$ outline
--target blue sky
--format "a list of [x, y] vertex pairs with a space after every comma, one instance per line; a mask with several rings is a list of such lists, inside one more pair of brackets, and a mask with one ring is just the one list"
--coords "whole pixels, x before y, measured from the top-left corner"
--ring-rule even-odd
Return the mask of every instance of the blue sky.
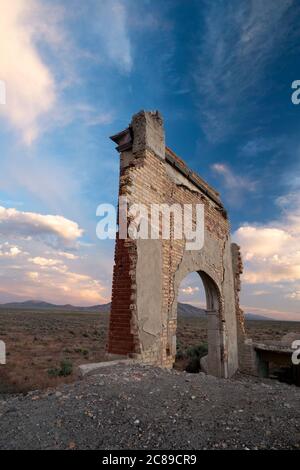
[[[245, 263], [242, 300], [245, 310], [300, 319], [300, 202], [299, 151], [300, 106], [291, 104], [292, 82], [300, 78], [300, 6], [297, 0], [218, 0], [214, 1], [186, 0], [67, 0], [2, 0], [0, 7], [0, 79], [6, 83], [7, 105], [0, 105], [0, 232], [0, 301], [35, 298], [62, 303], [92, 304], [109, 301], [113, 258], [113, 242], [96, 240], [96, 206], [103, 202], [116, 202], [118, 182], [118, 155], [108, 137], [126, 127], [134, 113], [142, 109], [159, 109], [165, 120], [167, 144], [195, 170], [219, 190], [230, 215], [233, 237], [242, 247]], [[202, 304], [197, 278], [191, 276], [183, 284], [180, 297], [183, 301]]]

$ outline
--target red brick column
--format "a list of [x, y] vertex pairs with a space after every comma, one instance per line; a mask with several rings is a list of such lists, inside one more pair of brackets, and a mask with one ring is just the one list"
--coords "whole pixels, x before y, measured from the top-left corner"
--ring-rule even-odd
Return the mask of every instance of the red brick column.
[[135, 255], [136, 248], [135, 243], [130, 240], [123, 240], [117, 239], [115, 251], [115, 262], [113, 276], [111, 313], [110, 317], [108, 347], [108, 352], [114, 354], [127, 355], [135, 352], [135, 345], [134, 336], [132, 333], [132, 314], [134, 307], [131, 300], [134, 295], [133, 282], [132, 276], [134, 271]]

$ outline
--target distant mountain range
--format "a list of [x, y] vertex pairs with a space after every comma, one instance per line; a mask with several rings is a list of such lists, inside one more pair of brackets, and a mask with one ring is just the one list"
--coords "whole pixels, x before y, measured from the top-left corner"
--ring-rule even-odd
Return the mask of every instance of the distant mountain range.
[[51, 310], [87, 312], [97, 311], [101, 313], [108, 313], [110, 310], [110, 303], [91, 306], [86, 307], [80, 306], [74, 306], [70, 304], [58, 305], [42, 301], [31, 300], [23, 302], [15, 302], [0, 304], [0, 309], [13, 309], [36, 310]]
[[[70, 304], [58, 305], [42, 301], [32, 300], [22, 302], [15, 302], [0, 304], [0, 309], [12, 309], [35, 310], [50, 310], [69, 311], [88, 312], [92, 312], [109, 313], [111, 304], [110, 303], [104, 304], [95, 305], [86, 307], [80, 306], [74, 306]], [[202, 318], [206, 316], [205, 310], [188, 304], [178, 302], [178, 315], [184, 317], [194, 317], [196, 316]], [[273, 320], [275, 319], [265, 316], [251, 313], [247, 313], [245, 316], [247, 320], [255, 320], [259, 321], [266, 320]]]
[[[191, 305], [190, 304], [182, 303], [178, 302], [178, 312], [179, 316], [190, 317], [198, 316], [199, 317], [204, 317], [207, 315], [206, 314], [205, 310]], [[244, 317], [248, 320], [255, 320], [260, 321], [273, 320], [273, 321], [276, 319], [265, 316], [251, 313], [246, 313]]]
[[177, 311], [180, 316], [187, 317], [196, 317], [194, 316], [200, 317], [204, 317], [207, 315], [206, 314], [205, 310], [194, 306], [189, 304], [183, 303], [178, 302], [178, 304]]
[[277, 321], [279, 320], [274, 318], [252, 313], [246, 313], [245, 316], [246, 320], [266, 321], [268, 320], [271, 321]]

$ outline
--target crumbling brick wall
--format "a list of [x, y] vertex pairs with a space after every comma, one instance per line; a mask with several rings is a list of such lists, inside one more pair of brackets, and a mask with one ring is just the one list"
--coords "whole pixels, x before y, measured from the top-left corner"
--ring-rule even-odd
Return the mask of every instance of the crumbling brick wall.
[[[210, 373], [225, 377], [231, 376], [238, 367], [238, 346], [243, 334], [243, 314], [239, 307], [237, 266], [235, 249], [231, 247], [229, 222], [218, 193], [205, 182], [201, 177], [190, 170], [182, 160], [166, 146], [162, 119], [159, 113], [141, 112], [134, 116], [128, 129], [112, 137], [118, 145], [117, 149], [120, 153], [120, 195], [127, 197], [129, 205], [136, 203], [144, 204], [151, 212], [151, 204], [166, 204], [170, 206], [174, 204], [203, 204], [205, 217], [204, 246], [200, 251], [186, 250], [186, 240], [174, 238], [174, 230], [175, 216], [171, 217], [169, 239], [162, 239], [162, 229], [160, 221], [160, 235], [158, 239], [137, 240], [117, 238], [116, 242], [108, 348], [108, 353], [127, 355], [139, 358], [144, 362], [169, 367], [173, 364], [176, 352], [177, 298], [180, 282], [190, 272], [198, 272], [202, 279], [207, 297], [209, 354], [208, 361]], [[193, 227], [196, 223], [195, 214], [193, 214]]]
[[244, 313], [240, 306], [239, 294], [241, 289], [241, 276], [243, 272], [243, 263], [240, 248], [237, 244], [233, 243], [231, 247], [232, 249], [232, 257], [235, 293], [235, 306], [237, 322], [238, 357], [239, 361], [239, 371], [253, 375], [257, 375], [258, 369], [258, 361], [257, 354], [254, 348], [253, 349], [252, 339], [247, 337], [245, 323]]

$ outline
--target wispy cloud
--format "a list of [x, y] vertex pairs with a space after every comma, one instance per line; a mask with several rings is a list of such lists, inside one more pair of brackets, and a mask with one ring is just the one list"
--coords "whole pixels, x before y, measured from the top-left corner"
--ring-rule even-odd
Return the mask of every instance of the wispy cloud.
[[117, 0], [113, 1], [109, 0], [103, 0], [100, 2], [96, 2], [95, 15], [93, 19], [94, 26], [99, 36], [102, 40], [102, 49], [108, 60], [123, 72], [128, 73], [132, 70], [133, 65], [132, 48], [129, 31], [127, 4], [124, 0]]
[[262, 290], [264, 289], [260, 290], [257, 290], [253, 291], [252, 295], [257, 296], [259, 296], [270, 295], [270, 291], [266, 290]]
[[44, 266], [42, 267], [48, 266], [54, 266], [63, 264], [61, 260], [60, 259], [56, 259], [40, 257], [36, 257], [34, 258], [30, 258], [29, 261], [39, 266]]
[[267, 153], [271, 151], [275, 153], [282, 150], [283, 139], [274, 137], [268, 139], [263, 137], [259, 137], [248, 141], [240, 149], [240, 153], [245, 156], [250, 157], [254, 157], [258, 155]]
[[263, 78], [267, 67], [281, 52], [291, 31], [290, 24], [294, 19], [293, 0], [235, 0], [231, 1], [221, 0], [217, 2], [205, 1], [205, 7], [200, 11], [204, 12], [204, 26], [201, 38], [198, 66], [195, 78], [200, 99], [199, 106], [202, 127], [208, 138], [213, 141], [222, 140], [236, 128], [251, 110], [253, 104], [261, 98], [257, 93], [257, 86]]
[[78, 102], [73, 105], [66, 106], [58, 108], [57, 118], [56, 122], [60, 122], [64, 126], [69, 124], [76, 120], [78, 120], [86, 126], [107, 125], [113, 122], [114, 118], [114, 112], [112, 109], [104, 111], [105, 110], [100, 110], [100, 111], [90, 104], [82, 102]]
[[244, 176], [234, 173], [232, 169], [227, 165], [223, 163], [216, 163], [211, 166], [212, 171], [221, 179], [221, 182], [226, 192], [227, 199], [231, 204], [236, 205], [241, 204], [244, 195], [249, 192], [253, 192], [257, 189], [257, 185], [256, 181]]

